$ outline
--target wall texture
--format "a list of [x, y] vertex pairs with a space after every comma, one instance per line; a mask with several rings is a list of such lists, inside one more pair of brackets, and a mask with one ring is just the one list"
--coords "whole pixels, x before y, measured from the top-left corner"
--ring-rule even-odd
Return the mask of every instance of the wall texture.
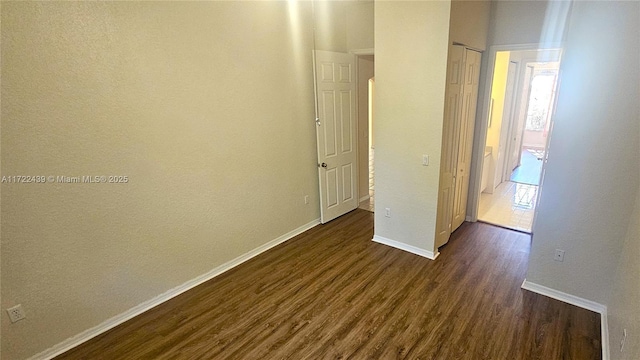
[[[2, 184], [1, 216], [2, 226], [2, 309], [21, 302], [28, 318], [13, 325], [2, 315], [2, 359], [23, 359], [102, 322], [319, 217], [313, 100], [311, 3], [274, 2], [106, 2], [3, 2], [1, 23], [2, 81], [2, 175], [84, 176], [125, 175], [130, 180], [125, 184]], [[304, 205], [303, 195], [310, 195], [310, 205]]]
[[[429, 251], [434, 251], [435, 225], [440, 164], [449, 25], [450, 3], [446, 1], [390, 1], [376, 3], [375, 24], [376, 57], [375, 64], [376, 81], [375, 102], [375, 180], [376, 194], [375, 235]], [[430, 155], [430, 166], [422, 166], [422, 154]], [[384, 208], [391, 208], [391, 217], [385, 217]]]
[[479, 50], [485, 50], [487, 46], [488, 33], [489, 29], [491, 8], [491, 2], [484, 0], [467, 1], [465, 0], [453, 0], [451, 3], [450, 28], [450, 42], [454, 42], [466, 45]]
[[350, 51], [355, 50], [374, 49], [374, 1], [361, 1], [352, 2], [346, 6], [346, 24], [347, 36], [346, 34], [347, 47]]
[[349, 0], [337, 0], [333, 1], [313, 1], [315, 36], [315, 49], [320, 50], [331, 51], [344, 53], [356, 50], [372, 50], [374, 47], [374, 1], [364, 0], [357, 1]]
[[[631, 215], [631, 220], [624, 241], [621, 245], [618, 265], [612, 280], [612, 289], [611, 296], [608, 302], [608, 313], [609, 333], [611, 348], [611, 359], [640, 359], [640, 263], [637, 259], [640, 259], [640, 189], [638, 189], [634, 211]], [[623, 329], [627, 329], [627, 337], [623, 353], [618, 350], [623, 333]]]
[[492, 11], [489, 32], [489, 45], [524, 44], [538, 43], [542, 36], [542, 30], [544, 26], [548, 7], [550, 1], [543, 0], [539, 1], [524, 0], [520, 1], [504, 0], [506, 1], [491, 1]]
[[315, 29], [315, 49], [319, 50], [339, 52], [348, 52], [347, 39], [347, 14], [346, 9], [349, 4], [344, 1], [314, 1], [312, 5], [313, 7], [313, 25]]
[[[533, 239], [527, 280], [558, 290], [607, 305], [609, 301], [612, 283], [632, 214], [640, 179], [640, 139], [638, 106], [640, 75], [640, 48], [638, 44], [639, 24], [639, 4], [635, 2], [576, 2], [573, 6], [561, 67], [562, 76], [554, 125], [551, 135], [549, 154], [536, 221], [533, 228]], [[564, 262], [553, 262], [554, 249], [566, 249]]]

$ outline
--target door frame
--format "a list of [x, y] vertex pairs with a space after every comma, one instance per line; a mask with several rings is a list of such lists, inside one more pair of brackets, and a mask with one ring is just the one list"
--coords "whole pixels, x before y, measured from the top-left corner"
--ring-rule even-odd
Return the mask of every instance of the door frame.
[[[511, 164], [510, 157], [514, 149], [514, 145], [520, 144], [517, 155], [517, 166], [521, 165], [521, 155], [523, 142], [522, 142], [526, 128], [526, 123], [527, 113], [530, 101], [531, 86], [531, 82], [536, 73], [536, 68], [532, 64], [544, 62], [544, 59], [541, 60], [527, 57], [523, 57], [518, 59], [516, 87], [516, 95], [513, 101], [512, 115], [508, 123], [509, 124], [505, 147], [506, 153], [507, 154], [504, 158], [502, 180], [507, 182], [511, 177], [513, 170], [508, 170]], [[513, 136], [515, 131], [521, 123], [522, 127], [520, 133], [516, 134], [518, 139], [514, 143]], [[527, 69], [531, 67], [531, 71], [528, 88], [526, 90], [524, 86], [527, 82]], [[559, 52], [557, 61], [549, 59], [549, 62], [561, 61], [561, 52]], [[554, 92], [557, 87], [554, 82]], [[551, 113], [553, 109], [548, 109]], [[560, 71], [558, 68], [556, 74]]]
[[[356, 109], [359, 109], [359, 100], [360, 96], [359, 91], [359, 87], [358, 85], [360, 80], [359, 71], [359, 63], [358, 59], [362, 56], [374, 56], [374, 76], [375, 74], [375, 57], [374, 48], [370, 48], [366, 49], [355, 49], [348, 52], [350, 54], [354, 55], [355, 59], [355, 71], [356, 91], [355, 93], [356, 99], [355, 103]], [[360, 165], [360, 142], [362, 141], [360, 135], [360, 124], [359, 117], [356, 121], [356, 131], [358, 135], [356, 138], [356, 149], [357, 147], [356, 156], [356, 166], [359, 173]], [[359, 207], [364, 198], [360, 198], [360, 185], [358, 180], [356, 188], [358, 195], [358, 207]], [[373, 131], [370, 127], [369, 132]], [[366, 140], [369, 143], [369, 139]], [[368, 143], [368, 147], [371, 146]], [[367, 199], [369, 198], [367, 195]]]
[[[494, 45], [489, 47], [488, 56], [483, 57], [481, 72], [481, 77], [475, 128], [474, 135], [469, 191], [469, 195], [467, 207], [467, 221], [474, 222], [478, 221], [478, 212], [481, 189], [480, 189], [482, 178], [482, 170], [484, 163], [484, 152], [488, 128], [489, 112], [491, 100], [491, 92], [493, 80], [496, 55], [498, 51], [542, 50], [563, 49], [565, 44], [561, 42], [555, 42], [553, 43], [535, 43], [503, 45]], [[542, 163], [542, 172], [544, 173], [546, 162]], [[542, 188], [542, 181], [539, 187]]]

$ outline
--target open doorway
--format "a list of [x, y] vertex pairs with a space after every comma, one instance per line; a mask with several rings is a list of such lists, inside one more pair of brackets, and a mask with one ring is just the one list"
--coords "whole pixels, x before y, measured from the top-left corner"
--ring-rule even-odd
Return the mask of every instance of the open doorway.
[[542, 167], [551, 121], [551, 114], [554, 104], [558, 76], [559, 62], [544, 62], [526, 63], [525, 87], [522, 93], [522, 112], [514, 121], [513, 131], [509, 139], [508, 154], [505, 177], [509, 178], [511, 182], [539, 186]]
[[374, 153], [375, 149], [373, 127], [374, 116], [373, 111], [373, 105], [375, 81], [374, 72], [374, 55], [361, 55], [357, 56], [358, 76], [358, 142], [359, 156], [358, 154], [359, 180], [359, 191], [360, 201], [359, 208], [373, 212], [375, 208], [374, 205]]
[[491, 102], [484, 156], [478, 212], [478, 220], [525, 232], [531, 232], [535, 209], [545, 156], [554, 105], [561, 51], [560, 49], [542, 50], [496, 51], [491, 88]]

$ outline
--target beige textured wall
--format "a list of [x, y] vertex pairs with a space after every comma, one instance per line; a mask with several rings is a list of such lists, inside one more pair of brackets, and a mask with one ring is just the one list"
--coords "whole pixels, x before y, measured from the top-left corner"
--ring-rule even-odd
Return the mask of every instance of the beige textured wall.
[[[613, 279], [633, 211], [640, 180], [640, 141], [638, 100], [640, 96], [640, 47], [638, 43], [640, 3], [635, 2], [575, 2], [573, 8], [561, 65], [562, 76], [554, 125], [550, 141], [549, 154], [536, 221], [533, 228], [533, 238], [527, 280], [577, 296], [608, 305]], [[564, 262], [552, 261], [555, 249], [565, 249]]]
[[369, 124], [368, 120], [369, 116], [369, 106], [368, 95], [369, 80], [374, 76], [374, 56], [357, 56], [358, 66], [358, 143], [359, 191], [359, 197], [361, 198], [369, 195]]
[[[279, 2], [59, 2], [53, 3], [3, 2], [1, 23], [2, 99], [2, 175], [128, 175], [128, 184], [2, 184], [1, 216], [2, 224], [2, 309], [21, 302], [28, 318], [13, 325], [2, 315], [2, 359], [23, 359], [102, 322], [319, 217], [313, 102], [311, 4]], [[306, 206], [302, 198], [308, 194], [312, 202]]]
[[487, 46], [488, 33], [490, 21], [491, 5], [491, 1], [479, 0], [470, 1], [464, 0], [454, 0], [451, 2], [450, 29], [450, 42], [455, 42], [469, 46], [479, 50], [485, 50]]
[[337, 0], [331, 1], [314, 1], [314, 24], [316, 32], [315, 43], [316, 50], [334, 51], [337, 52], [347, 52], [355, 50], [374, 49], [374, 1]]
[[[376, 3], [375, 26], [376, 57], [375, 62], [376, 82], [375, 103], [375, 178], [376, 196], [375, 235], [430, 251], [434, 251], [435, 225], [440, 164], [449, 25], [450, 1], [385, 1]], [[422, 154], [430, 155], [430, 166], [422, 166]], [[384, 208], [391, 208], [391, 217], [385, 217]]]
[[[593, 36], [595, 45], [606, 53], [598, 52], [595, 47], [590, 49], [601, 66], [608, 62], [607, 70], [600, 76], [609, 76], [615, 92], [605, 98], [611, 102], [599, 113], [606, 113], [606, 119], [622, 123], [625, 134], [621, 139], [614, 137], [615, 164], [613, 169], [608, 168], [599, 176], [610, 175], [606, 193], [615, 193], [614, 197], [606, 202], [609, 205], [600, 210], [612, 217], [610, 227], [622, 226], [622, 229], [615, 228], [606, 239], [607, 256], [611, 251], [610, 258], [603, 259], [612, 262], [605, 267], [616, 266], [612, 273], [605, 281], [611, 287], [606, 301], [608, 316], [611, 359], [640, 359], [640, 275], [640, 193], [640, 105], [637, 100], [640, 96], [640, 23], [640, 6], [637, 2], [631, 3], [614, 3], [604, 5], [577, 5], [576, 11], [583, 15], [580, 24], [586, 28], [588, 23], [593, 23], [599, 30], [607, 29], [604, 35], [585, 32], [583, 40], [586, 44], [589, 38]], [[628, 329], [624, 352], [620, 352], [620, 340], [622, 339], [623, 329]], [[623, 222], [626, 218], [629, 223], [625, 237]], [[600, 89], [603, 84], [599, 75], [595, 83]], [[635, 205], [629, 206], [629, 201], [634, 201], [633, 190], [636, 192]], [[620, 140], [627, 140], [625, 145], [616, 144]], [[628, 117], [628, 121], [619, 121], [621, 116]], [[601, 121], [605, 118], [597, 119], [595, 114], [592, 121]], [[606, 179], [598, 179], [599, 183], [604, 183]], [[608, 29], [615, 26], [616, 30]], [[594, 69], [599, 64], [593, 64]], [[589, 289], [592, 291], [604, 289]]]
[[[639, 187], [634, 211], [631, 215], [631, 220], [624, 242], [620, 248], [620, 258], [612, 283], [612, 292], [611, 297], [608, 301], [608, 320], [611, 349], [611, 359], [640, 359], [640, 263], [637, 259], [640, 259], [640, 189]], [[623, 353], [618, 350], [623, 333], [623, 329], [627, 329], [627, 337]]]
[[538, 1], [526, 0], [516, 1], [506, 0], [502, 1], [492, 1], [491, 5], [492, 7], [491, 21], [489, 31], [489, 40], [488, 45], [523, 44], [527, 44], [538, 43], [542, 35], [542, 31], [549, 1], [544, 0]]
[[315, 49], [319, 50], [339, 52], [348, 52], [347, 39], [347, 7], [350, 6], [351, 1], [343, 1], [338, 0], [334, 1], [314, 1], [313, 6], [313, 19], [315, 30]]
[[351, 50], [374, 49], [374, 1], [365, 0], [367, 1], [360, 0], [356, 2], [352, 2], [346, 6], [346, 12], [347, 48]]

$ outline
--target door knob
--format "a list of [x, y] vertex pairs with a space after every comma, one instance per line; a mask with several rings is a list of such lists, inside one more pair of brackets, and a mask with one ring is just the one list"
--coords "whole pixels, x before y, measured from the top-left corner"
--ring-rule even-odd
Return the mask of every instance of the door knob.
[[328, 165], [327, 164], [323, 162], [321, 165], [321, 167], [326, 168], [327, 168]]

